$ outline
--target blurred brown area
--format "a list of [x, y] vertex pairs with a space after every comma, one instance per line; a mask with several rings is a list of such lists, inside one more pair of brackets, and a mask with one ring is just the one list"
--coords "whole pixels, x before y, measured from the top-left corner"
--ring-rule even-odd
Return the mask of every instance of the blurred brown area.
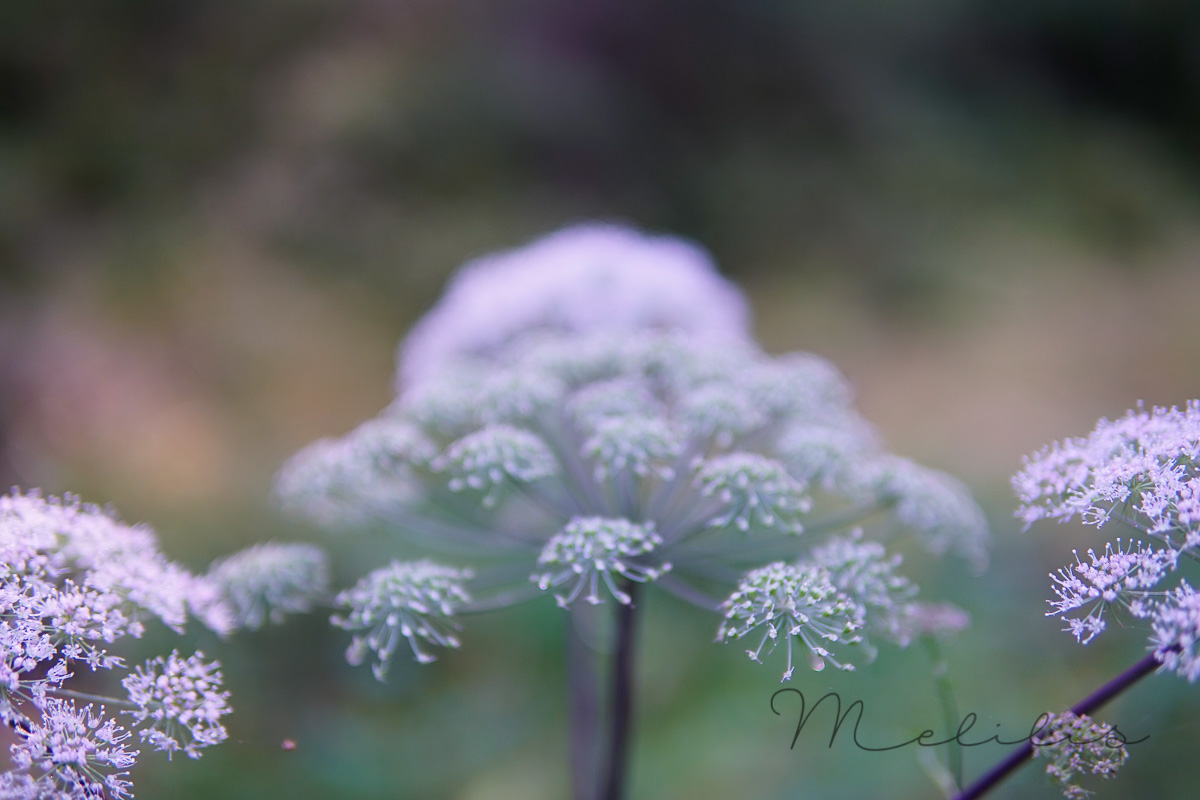
[[[760, 336], [770, 350], [807, 349], [834, 359], [858, 389], [860, 406], [897, 451], [951, 471], [972, 483], [996, 521], [998, 557], [990, 584], [953, 597], [988, 625], [1036, 625], [1055, 674], [1008, 689], [1053, 700], [1087, 657], [1042, 618], [1045, 572], [1094, 539], [1094, 530], [1015, 538], [1006, 481], [1023, 455], [1143, 401], [1174, 406], [1200, 394], [1200, 160], [1200, 8], [1188, 3], [925, 0], [842, 4], [700, 0], [520, 2], [250, 0], [243, 2], [7, 2], [0, 10], [0, 480], [113, 504], [127, 520], [154, 523], [172, 552], [198, 562], [268, 536], [300, 535], [272, 512], [267, 495], [277, 464], [312, 438], [342, 433], [389, 402], [394, 345], [462, 261], [582, 219], [607, 218], [695, 238], [752, 297]], [[518, 716], [498, 686], [522, 684], [522, 660], [504, 657], [514, 636], [553, 656], [552, 615], [531, 611], [489, 639], [474, 629], [462, 660], [398, 680], [386, 696], [422, 723], [394, 739], [395, 715], [369, 708], [377, 690], [343, 674], [335, 694], [356, 711], [331, 711], [312, 672], [305, 701], [331, 718], [243, 703], [265, 737], [297, 739], [297, 753], [244, 749], [216, 758], [220, 780], [194, 764], [143, 796], [269, 797], [286, 759], [310, 759], [287, 796], [554, 797], [564, 784], [555, 696]], [[663, 724], [648, 723], [635, 797], [719, 797], [750, 781], [760, 796], [782, 796], [809, 779], [820, 797], [863, 797], [856, 773], [789, 756], [783, 731], [728, 746], [712, 717], [765, 727], [763, 682], [751, 694], [729, 688], [748, 667], [723, 654], [702, 685], [664, 676]], [[295, 631], [276, 643], [309, 670], [338, 670], [340, 639], [318, 627], [301, 629], [329, 651], [313, 656]], [[472, 731], [516, 727], [512, 749], [478, 743], [458, 766], [433, 766], [434, 741], [461, 747]], [[1170, 796], [1170, 776], [1148, 785], [1149, 770], [1106, 796]], [[227, 658], [247, 681], [269, 674], [249, 642]], [[342, 744], [306, 745], [279, 721], [342, 732]], [[986, 591], [1030, 599], [1009, 616], [988, 617]], [[1015, 632], [1000, 643], [980, 633], [975, 648], [1029, 652]], [[934, 794], [917, 769], [894, 797]], [[349, 747], [379, 735], [393, 743], [369, 758]], [[697, 658], [714, 659], [703, 619], [689, 628], [700, 640]], [[678, 765], [713, 756], [713, 767], [692, 778]], [[1006, 685], [1007, 668], [964, 659]], [[1138, 643], [1099, 655], [1118, 664]], [[379, 765], [392, 759], [406, 771], [403, 780]], [[720, 744], [750, 762], [711, 753]]]

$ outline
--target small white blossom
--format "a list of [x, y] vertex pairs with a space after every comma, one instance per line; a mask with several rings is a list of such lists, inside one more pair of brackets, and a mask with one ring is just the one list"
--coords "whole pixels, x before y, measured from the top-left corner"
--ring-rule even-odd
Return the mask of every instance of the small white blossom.
[[575, 583], [568, 595], [555, 594], [556, 600], [561, 607], [567, 607], [577, 598], [585, 586], [589, 589], [585, 599], [592, 604], [602, 603], [598, 583], [601, 579], [618, 603], [631, 604], [631, 597], [612, 580], [614, 574], [632, 581], [641, 582], [655, 580], [672, 567], [669, 563], [652, 564], [638, 559], [653, 552], [662, 542], [652, 523], [636, 524], [624, 519], [591, 517], [572, 520], [566, 527], [547, 542], [538, 559], [539, 566], [550, 566], [558, 569], [531, 577], [543, 591], [574, 579]]
[[1173, 671], [1193, 684], [1200, 676], [1200, 650], [1196, 647], [1200, 637], [1200, 595], [1185, 581], [1162, 599], [1151, 607], [1152, 631], [1151, 643], [1163, 669]]
[[1097, 775], [1110, 780], [1129, 757], [1123, 737], [1111, 727], [1097, 723], [1086, 715], [1076, 715], [1068, 711], [1050, 715], [1031, 740], [1036, 757], [1049, 759], [1045, 772], [1069, 800], [1082, 800], [1093, 794], [1078, 785], [1078, 777], [1085, 774]]
[[413, 476], [413, 469], [426, 465], [436, 455], [437, 447], [413, 424], [387, 414], [364, 424], [341, 439], [323, 439], [313, 443], [292, 457], [276, 477], [274, 493], [284, 510], [308, 517], [324, 525], [335, 527], [340, 523], [353, 524], [406, 506], [418, 496], [419, 488]]
[[[1144, 616], [1145, 601], [1151, 589], [1176, 565], [1177, 553], [1169, 550], [1158, 550], [1129, 542], [1123, 551], [1119, 538], [1115, 548], [1108, 543], [1102, 556], [1091, 550], [1087, 551], [1088, 563], [1081, 561], [1077, 551], [1075, 566], [1063, 568], [1050, 576], [1054, 582], [1053, 590], [1060, 600], [1049, 601], [1051, 609], [1046, 616], [1062, 615], [1067, 623], [1067, 628], [1081, 644], [1087, 644], [1106, 627], [1104, 612], [1119, 602], [1130, 609], [1135, 616]], [[1075, 610], [1087, 610], [1083, 617], [1067, 616]]]
[[591, 435], [583, 444], [582, 450], [585, 457], [593, 462], [595, 479], [598, 483], [628, 470], [642, 477], [652, 472], [669, 479], [674, 473], [673, 462], [682, 450], [683, 442], [665, 419], [624, 416], [603, 419], [594, 424]]
[[105, 716], [103, 707], [97, 712], [92, 704], [78, 709], [70, 699], [47, 698], [39, 710], [39, 717], [17, 727], [17, 741], [11, 748], [12, 763], [18, 772], [29, 777], [14, 782], [18, 786], [37, 787], [37, 798], [60, 798], [96, 800], [132, 797], [131, 786], [127, 778], [139, 752], [127, 749], [129, 734], [111, 718]]
[[314, 602], [326, 594], [329, 586], [329, 570], [326, 556], [320, 548], [307, 544], [262, 543], [213, 563], [207, 576], [225, 599], [238, 627], [256, 630], [266, 623], [280, 624], [288, 613], [304, 613], [310, 610]]
[[780, 462], [756, 454], [734, 453], [699, 462], [696, 466], [695, 483], [704, 497], [716, 497], [725, 508], [710, 519], [709, 526], [717, 528], [732, 525], [745, 533], [753, 524], [798, 534], [804, 530], [800, 518], [812, 509], [812, 501], [802, 484], [790, 475]]
[[809, 561], [827, 571], [832, 584], [863, 607], [867, 629], [878, 632], [892, 640], [902, 642], [906, 640], [904, 623], [909, 613], [910, 602], [917, 592], [917, 586], [896, 571], [903, 559], [898, 555], [889, 556], [881, 543], [862, 540], [862, 531], [855, 531], [848, 537], [835, 537], [813, 550]]
[[645, 380], [629, 378], [618, 378], [587, 384], [573, 394], [567, 404], [568, 413], [584, 431], [592, 431], [598, 422], [615, 418], [638, 417], [661, 418], [667, 410], [654, 394]]
[[1088, 524], [1102, 525], [1116, 514], [1145, 532], [1169, 537], [1177, 546], [1200, 526], [1196, 495], [1200, 485], [1197, 459], [1200, 454], [1200, 401], [1192, 400], [1184, 410], [1159, 408], [1148, 411], [1138, 408], [1117, 421], [1101, 420], [1089, 437], [1063, 440], [1026, 459], [1023, 468], [1012, 480], [1021, 505], [1017, 515], [1028, 525], [1044, 517], [1065, 521], [1078, 517]]
[[[1196, 618], [1192, 589], [1181, 581], [1172, 589], [1167, 582], [1183, 560], [1196, 557], [1200, 540], [1200, 401], [1192, 400], [1183, 408], [1134, 409], [1117, 421], [1101, 420], [1087, 437], [1062, 440], [1027, 458], [1012, 483], [1021, 504], [1016, 514], [1028, 526], [1044, 518], [1102, 526], [1110, 522], [1127, 525], [1163, 546], [1108, 544], [1102, 556], [1089, 549], [1087, 564], [1076, 555], [1077, 564], [1051, 575], [1058, 601], [1051, 601], [1051, 615], [1064, 615], [1070, 632], [1084, 645], [1106, 628], [1105, 611], [1116, 604], [1128, 609], [1133, 618], [1151, 619], [1151, 644], [1166, 667], [1195, 682], [1200, 672], [1194, 649]], [[1069, 616], [1080, 609], [1086, 614]]]
[[713, 381], [697, 387], [682, 397], [679, 404], [679, 415], [685, 428], [693, 439], [711, 439], [722, 449], [729, 448], [738, 438], [765, 426], [770, 418], [745, 389], [735, 384]]
[[231, 710], [228, 704], [229, 693], [221, 690], [222, 676], [217, 662], [205, 662], [203, 654], [198, 652], [184, 660], [174, 651], [168, 656], [155, 658], [138, 667], [122, 681], [130, 700], [137, 708], [131, 712], [136, 724], [148, 724], [137, 732], [142, 740], [169, 754], [182, 751], [191, 758], [199, 758], [201, 748], [217, 744], [225, 740], [228, 734], [219, 719]]
[[473, 574], [468, 570], [460, 570], [426, 561], [413, 562], [394, 562], [365, 576], [357, 585], [337, 596], [335, 604], [348, 608], [348, 613], [333, 617], [334, 624], [348, 631], [367, 631], [354, 636], [346, 657], [353, 664], [361, 664], [369, 650], [377, 656], [372, 670], [379, 680], [383, 680], [401, 638], [407, 639], [417, 661], [424, 664], [436, 658], [422, 649], [419, 640], [438, 646], [457, 648], [459, 644], [452, 617], [470, 598], [464, 584]]
[[859, 632], [865, 624], [865, 612], [862, 606], [834, 586], [826, 569], [815, 565], [793, 565], [777, 562], [748, 573], [740, 582], [737, 589], [723, 604], [725, 618], [718, 631], [717, 642], [741, 639], [759, 628], [763, 628], [763, 636], [756, 649], [746, 650], [750, 658], [759, 662], [765, 647], [768, 655], [774, 650], [781, 635], [787, 642], [787, 664], [782, 680], [789, 680], [794, 672], [792, 641], [797, 637], [810, 651], [814, 669], [822, 669], [826, 661], [841, 669], [852, 670], [854, 665], [840, 663], [826, 646], [835, 644], [852, 645], [862, 641]]
[[[852, 393], [838, 369], [814, 354], [766, 355], [747, 336], [742, 301], [690, 247], [613, 228], [572, 230], [470, 268], [404, 343], [396, 399], [379, 419], [309, 457], [298, 455], [279, 478], [280, 499], [321, 524], [383, 527], [410, 543], [478, 561], [473, 602], [451, 594], [445, 609], [420, 593], [409, 573], [392, 577], [409, 589], [393, 592], [407, 617], [370, 599], [390, 594], [372, 576], [341, 604], [370, 609], [366, 617], [344, 614], [338, 623], [357, 632], [349, 654], [356, 663], [374, 650], [380, 675], [400, 637], [415, 646], [457, 644], [450, 613], [493, 608], [537, 596], [531, 585], [514, 585], [513, 574], [527, 575], [565, 607], [578, 599], [631, 601], [630, 582], [649, 582], [712, 611], [749, 569], [782, 559], [796, 598], [782, 599], [770, 630], [793, 630], [820, 665], [830, 660], [827, 634], [848, 645], [865, 623], [895, 640], [913, 588], [896, 573], [897, 560], [862, 542], [823, 552], [829, 568], [811, 561], [826, 534], [863, 524], [863, 536], [884, 537], [900, 524], [936, 555], [953, 551], [981, 565], [986, 534], [983, 516], [960, 483], [885, 453], [877, 436], [851, 405]], [[381, 448], [397, 458], [381, 461], [360, 437], [385, 436], [399, 428], [422, 447]], [[736, 609], [730, 606], [722, 638], [737, 638]], [[690, 267], [667, 266], [683, 252]]]
[[918, 465], [906, 459], [894, 456], [880, 456], [864, 468], [865, 481], [876, 495], [895, 504], [895, 513], [898, 520], [916, 533], [920, 541], [929, 551], [939, 555], [954, 550], [980, 572], [986, 566], [988, 529], [985, 517], [963, 484], [947, 475]]
[[508, 482], [529, 483], [554, 475], [558, 465], [548, 446], [536, 435], [526, 430], [502, 424], [491, 424], [454, 442], [431, 463], [435, 471], [450, 473], [448, 487], [452, 492], [470, 489], [482, 492], [484, 506], [492, 506], [498, 501], [500, 491]]
[[708, 338], [748, 338], [748, 307], [739, 290], [719, 276], [709, 256], [695, 245], [677, 238], [645, 235], [617, 225], [584, 224], [562, 230], [516, 250], [483, 257], [465, 265], [455, 277], [442, 300], [414, 327], [400, 350], [398, 385], [415, 385], [457, 359], [493, 355], [524, 333], [541, 329], [565, 334], [666, 328]]

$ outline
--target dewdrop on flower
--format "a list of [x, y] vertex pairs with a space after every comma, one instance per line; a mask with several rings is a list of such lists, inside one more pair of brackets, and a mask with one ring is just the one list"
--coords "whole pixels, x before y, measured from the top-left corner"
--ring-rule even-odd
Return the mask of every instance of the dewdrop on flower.
[[361, 664], [368, 652], [373, 652], [377, 658], [373, 671], [378, 680], [383, 680], [401, 638], [407, 640], [418, 662], [429, 663], [436, 657], [422, 649], [421, 641], [437, 646], [457, 648], [460, 642], [455, 634], [456, 625], [451, 618], [460, 607], [471, 601], [464, 584], [472, 575], [471, 571], [451, 568], [428, 561], [409, 562], [397, 562], [368, 574], [354, 587], [338, 595], [334, 604], [349, 608], [347, 613], [335, 616], [332, 623], [348, 631], [367, 631], [354, 635], [347, 657], [351, 664]]
[[648, 235], [620, 225], [589, 223], [566, 228], [515, 250], [481, 257], [461, 268], [439, 303], [413, 328], [400, 349], [397, 387], [414, 386], [462, 357], [491, 357], [524, 333], [541, 330], [570, 334], [655, 329], [676, 330], [704, 338], [749, 339], [749, 309], [740, 291], [718, 274], [709, 255], [697, 246], [678, 238]]
[[652, 581], [671, 569], [670, 563], [662, 562], [655, 564], [639, 563], [638, 559], [653, 552], [662, 542], [652, 523], [638, 525], [625, 520], [594, 517], [574, 520], [548, 541], [538, 558], [538, 565], [554, 567], [559, 569], [530, 577], [543, 591], [574, 579], [575, 583], [568, 595], [555, 594], [559, 607], [567, 607], [578, 597], [585, 586], [589, 589], [585, 599], [592, 605], [602, 603], [598, 582], [602, 579], [610, 594], [621, 604], [631, 604], [631, 597], [614, 583], [614, 574], [635, 582]]

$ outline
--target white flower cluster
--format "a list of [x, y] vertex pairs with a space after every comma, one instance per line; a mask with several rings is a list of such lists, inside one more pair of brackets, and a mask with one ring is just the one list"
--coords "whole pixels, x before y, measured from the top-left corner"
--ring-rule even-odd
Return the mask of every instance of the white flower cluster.
[[[550, 591], [564, 607], [577, 601], [630, 603], [633, 583], [652, 583], [714, 609], [725, 599], [721, 640], [740, 638], [762, 624], [768, 632], [755, 657], [780, 633], [834, 664], [827, 644], [855, 644], [869, 630], [894, 640], [916, 588], [893, 573], [897, 562], [880, 544], [850, 540], [832, 549], [814, 550], [824, 532], [859, 524], [878, 538], [907, 529], [934, 554], [952, 551], [979, 566], [987, 530], [981, 513], [960, 483], [882, 451], [871, 428], [854, 410], [845, 380], [828, 362], [806, 353], [770, 358], [745, 334], [745, 301], [693, 246], [610, 227], [573, 229], [516, 252], [473, 264], [426, 320], [419, 324], [403, 350], [399, 393], [389, 409], [340, 440], [323, 440], [298, 453], [280, 473], [275, 492], [283, 506], [326, 526], [383, 525], [422, 549], [500, 559], [505, 569], [523, 569], [533, 585], [492, 598], [461, 585], [467, 574], [445, 566], [457, 589], [436, 600], [426, 595], [433, 566], [391, 565], [342, 596], [341, 624], [372, 632], [354, 640], [352, 657], [375, 651], [382, 672], [399, 636], [408, 640], [421, 661], [430, 657], [418, 644], [456, 644], [448, 616]], [[788, 579], [768, 591], [761, 565]], [[498, 585], [485, 577], [489, 564], [477, 568], [480, 584]]]
[[[127, 747], [131, 733], [94, 703], [78, 707], [68, 684], [77, 668], [124, 670], [126, 664], [110, 649], [123, 636], [140, 637], [153, 619], [178, 632], [192, 616], [222, 635], [231, 632], [246, 616], [228, 597], [244, 595], [226, 569], [224, 581], [196, 575], [161, 555], [154, 533], [145, 526], [127, 526], [102, 509], [74, 501], [17, 493], [0, 497], [0, 719], [14, 731], [18, 740], [12, 747], [13, 770], [0, 776], [0, 798], [100, 799], [132, 796], [127, 778], [138, 752]], [[199, 748], [218, 743], [227, 736], [219, 718], [230, 711], [217, 663], [203, 661], [200, 653], [184, 659], [175, 653], [138, 667], [122, 681], [128, 697], [110, 702], [133, 717], [129, 727], [157, 749], [199, 756]], [[241, 569], [241, 578], [261, 586], [261, 571]]]
[[464, 584], [473, 574], [468, 570], [460, 570], [424, 561], [408, 563], [395, 562], [366, 576], [354, 587], [340, 594], [334, 602], [351, 610], [347, 615], [333, 617], [334, 624], [350, 631], [367, 631], [354, 636], [346, 657], [353, 664], [361, 664], [368, 651], [375, 653], [377, 660], [373, 667], [376, 677], [382, 680], [386, 674], [392, 656], [402, 637], [407, 640], [419, 662], [429, 662], [436, 659], [421, 649], [419, 639], [436, 646], [459, 647], [452, 616], [470, 599]]
[[136, 723], [150, 721], [152, 726], [139, 731], [139, 736], [157, 749], [170, 753], [182, 751], [192, 758], [200, 758], [200, 748], [217, 744], [228, 736], [219, 719], [230, 711], [227, 692], [221, 691], [222, 677], [217, 662], [204, 662], [202, 652], [183, 659], [174, 651], [169, 657], [158, 657], [139, 667], [122, 681], [130, 700], [137, 707], [132, 713]]
[[651, 328], [677, 330], [700, 336], [748, 338], [749, 314], [747, 303], [737, 288], [720, 277], [709, 255], [697, 246], [673, 237], [652, 237], [619, 225], [592, 223], [567, 228], [518, 250], [485, 256], [462, 267], [437, 306], [414, 328], [401, 347], [398, 380], [412, 386], [465, 356], [490, 356], [533, 329], [567, 333], [620, 332]]
[[1084, 800], [1093, 793], [1078, 785], [1078, 776], [1086, 774], [1097, 775], [1110, 780], [1129, 757], [1123, 737], [1111, 727], [1097, 723], [1086, 715], [1076, 715], [1070, 711], [1047, 716], [1045, 722], [1031, 740], [1036, 757], [1049, 759], [1045, 772], [1069, 800]]
[[328, 592], [329, 584], [328, 563], [323, 551], [310, 544], [269, 542], [252, 546], [231, 556], [217, 561], [209, 569], [207, 577], [218, 589], [239, 628], [258, 630], [268, 621], [275, 624], [282, 623], [286, 614], [307, 613], [316, 601]]
[[1200, 655], [1196, 652], [1195, 635], [1200, 626], [1200, 604], [1192, 602], [1192, 588], [1182, 581], [1173, 588], [1163, 586], [1183, 562], [1200, 554], [1200, 401], [1192, 401], [1184, 408], [1137, 409], [1117, 421], [1101, 420], [1090, 436], [1058, 442], [1027, 459], [1012, 483], [1021, 503], [1017, 514], [1028, 526], [1043, 517], [1065, 521], [1077, 518], [1100, 527], [1113, 520], [1130, 527], [1157, 544], [1121, 540], [1106, 545], [1103, 555], [1089, 549], [1086, 561], [1076, 554], [1076, 562], [1051, 575], [1058, 600], [1051, 600], [1048, 615], [1062, 615], [1069, 631], [1084, 645], [1105, 629], [1108, 612], [1126, 611], [1131, 617], [1150, 620], [1152, 647], [1165, 667], [1194, 682], [1200, 675]]

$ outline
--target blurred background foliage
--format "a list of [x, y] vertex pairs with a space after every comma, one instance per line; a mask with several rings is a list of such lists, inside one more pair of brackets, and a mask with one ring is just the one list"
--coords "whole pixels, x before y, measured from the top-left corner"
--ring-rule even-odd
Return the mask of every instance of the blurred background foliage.
[[[215, 556], [268, 537], [328, 541], [343, 585], [389, 556], [384, 536], [332, 540], [279, 519], [267, 496], [280, 461], [315, 437], [343, 432], [388, 403], [395, 344], [462, 261], [584, 218], [610, 218], [699, 240], [752, 297], [760, 336], [770, 350], [807, 349], [834, 359], [858, 388], [861, 407], [897, 451], [964, 477], [986, 506], [997, 534], [993, 569], [980, 579], [916, 560], [908, 566], [928, 597], [950, 599], [972, 611], [974, 629], [944, 649], [964, 708], [981, 714], [980, 728], [1022, 733], [1038, 713], [1073, 701], [1140, 655], [1144, 637], [1117, 629], [1083, 651], [1043, 616], [1048, 572], [1103, 537], [1078, 525], [1017, 534], [1007, 480], [1023, 455], [1137, 403], [1180, 404], [1200, 393], [1200, 158], [1200, 6], [1189, 2], [921, 0], [853, 3], [692, 0], [386, 2], [382, 0], [198, 2], [12, 0], [0, 5], [0, 480], [112, 503], [126, 520], [152, 522], [170, 554], [199, 568]], [[140, 798], [562, 798], [567, 791], [560, 613], [547, 602], [468, 621], [465, 648], [426, 668], [401, 663], [384, 686], [341, 661], [344, 638], [318, 616], [227, 642], [200, 642], [224, 661], [234, 695], [233, 741], [193, 764], [144, 757], [136, 775]], [[793, 721], [769, 713], [777, 672], [711, 643], [715, 619], [650, 593], [632, 798], [921, 798], [938, 796], [913, 749], [873, 755], [808, 734], [789, 752]], [[1168, 676], [1150, 679], [1108, 713], [1130, 736], [1150, 735], [1103, 797], [1187, 797], [1200, 707], [1190, 686]], [[794, 685], [818, 696], [831, 687], [868, 703], [863, 733], [887, 742], [941, 724], [927, 655], [886, 649], [874, 667], [854, 675], [801, 674]], [[1056, 797], [1030, 766], [997, 797]], [[966, 754], [971, 776], [1003, 752], [983, 746]]]

